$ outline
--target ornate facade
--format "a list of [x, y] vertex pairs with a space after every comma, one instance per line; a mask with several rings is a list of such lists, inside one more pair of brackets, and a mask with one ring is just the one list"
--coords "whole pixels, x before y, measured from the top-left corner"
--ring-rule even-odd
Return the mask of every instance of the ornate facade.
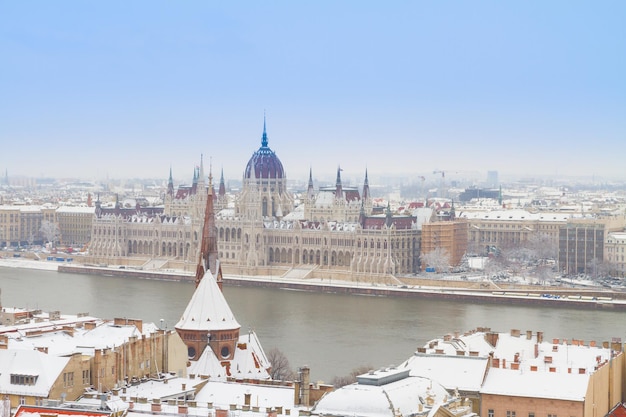
[[105, 260], [113, 258], [134, 256], [138, 257], [174, 259], [192, 262], [197, 262], [205, 206], [207, 197], [203, 164], [201, 160], [200, 167], [195, 169], [192, 186], [181, 186], [175, 191], [171, 171], [163, 207], [142, 207], [138, 204], [134, 207], [123, 207], [118, 200], [113, 207], [104, 207], [98, 199], [96, 203], [95, 216], [92, 227], [92, 241], [90, 245], [90, 255], [98, 259]]
[[267, 267], [297, 268], [342, 271], [351, 274], [402, 274], [418, 272], [419, 246], [419, 234], [414, 216], [393, 216], [389, 209], [383, 214], [372, 215], [372, 201], [366, 172], [362, 195], [357, 188], [343, 186], [340, 169], [338, 167], [335, 186], [314, 189], [311, 172], [307, 192], [301, 205], [294, 207], [294, 198], [286, 189], [287, 178], [281, 162], [275, 153], [269, 148], [265, 125], [260, 148], [252, 155], [244, 170], [242, 191], [234, 200], [234, 207], [223, 209], [217, 213], [218, 245], [223, 264], [244, 271], [252, 271]]
[[222, 174], [217, 194], [212, 192], [212, 182], [205, 183], [203, 165], [194, 172], [193, 185], [174, 189], [171, 172], [163, 207], [123, 207], [117, 202], [113, 208], [105, 208], [97, 200], [92, 232], [91, 255], [103, 261], [115, 257], [137, 257], [171, 259], [196, 262], [200, 249], [202, 227], [208, 186], [213, 196], [219, 258], [226, 271], [254, 274], [271, 267], [290, 269], [341, 271], [348, 274], [405, 274], [419, 272], [420, 234], [414, 216], [392, 214], [389, 208], [381, 214], [373, 214], [373, 203], [366, 171], [362, 193], [355, 187], [344, 186], [341, 179], [341, 171], [338, 167], [335, 186], [314, 189], [311, 172], [307, 192], [300, 205], [296, 205], [294, 195], [287, 190], [287, 177], [282, 163], [268, 144], [268, 136], [264, 125], [260, 148], [253, 153], [244, 170], [241, 192], [229, 203]]

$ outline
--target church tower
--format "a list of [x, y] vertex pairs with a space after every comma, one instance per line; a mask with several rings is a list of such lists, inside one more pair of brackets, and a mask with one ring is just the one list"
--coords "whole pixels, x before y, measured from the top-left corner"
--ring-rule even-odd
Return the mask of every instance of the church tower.
[[203, 228], [200, 254], [196, 272], [196, 289], [183, 315], [175, 327], [181, 338], [187, 346], [189, 360], [199, 360], [205, 349], [210, 348], [218, 359], [222, 361], [229, 361], [234, 358], [235, 350], [239, 337], [240, 327], [222, 293], [222, 272], [218, 257], [217, 244], [217, 231], [215, 223], [212, 177], [210, 173]]

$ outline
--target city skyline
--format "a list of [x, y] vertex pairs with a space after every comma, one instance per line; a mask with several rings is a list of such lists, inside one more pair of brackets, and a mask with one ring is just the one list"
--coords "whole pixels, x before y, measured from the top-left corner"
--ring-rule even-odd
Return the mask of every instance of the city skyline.
[[0, 49], [5, 63], [0, 70], [0, 144], [0, 170], [10, 176], [109, 178], [164, 178], [171, 167], [177, 178], [185, 178], [203, 154], [205, 166], [212, 164], [214, 177], [222, 168], [227, 178], [240, 178], [250, 156], [260, 146], [265, 114], [270, 146], [283, 162], [288, 178], [304, 178], [312, 168], [314, 176], [331, 177], [339, 165], [353, 178], [360, 178], [367, 168], [371, 175], [417, 175], [437, 171], [474, 173], [483, 180], [488, 170], [517, 176], [572, 175], [600, 178], [625, 178], [620, 159], [626, 150], [626, 30], [621, 23], [626, 7], [623, 2], [530, 2], [497, 4], [486, 2], [399, 2], [384, 6], [351, 2], [275, 3], [132, 2], [85, 3], [62, 1], [51, 3], [0, 3]]

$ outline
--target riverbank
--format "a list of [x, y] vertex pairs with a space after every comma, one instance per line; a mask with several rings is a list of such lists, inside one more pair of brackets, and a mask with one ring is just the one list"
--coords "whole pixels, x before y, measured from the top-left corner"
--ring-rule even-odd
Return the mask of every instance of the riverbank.
[[[520, 305], [536, 305], [550, 307], [584, 309], [603, 309], [626, 310], [626, 295], [622, 293], [585, 288], [563, 287], [538, 288], [532, 285], [516, 285], [511, 288], [501, 288], [480, 284], [475, 288], [471, 288], [473, 284], [461, 281], [422, 279], [415, 278], [400, 284], [384, 284], [373, 282], [367, 283], [324, 278], [290, 278], [275, 276], [224, 275], [224, 285], [274, 288], [287, 290], [347, 294], [367, 296], [424, 298], [481, 303]], [[0, 262], [0, 267], [15, 268], [24, 268], [95, 275], [125, 277], [144, 279], [187, 282], [194, 283], [195, 275], [172, 270], [168, 271], [152, 270], [148, 271], [118, 266], [117, 268], [31, 260], [21, 258], [2, 258]]]
[[[551, 288], [547, 293], [545, 288], [538, 288], [534, 286], [516, 286], [514, 291], [499, 289], [495, 292], [492, 288], [476, 289], [456, 287], [452, 281], [414, 280], [416, 285], [368, 283], [319, 278], [290, 278], [270, 276], [223, 275], [225, 285], [260, 287], [288, 290], [371, 296], [441, 299], [443, 300], [515, 305], [538, 305], [548, 307], [584, 309], [603, 309], [626, 310], [626, 300], [624, 294], [585, 288]], [[99, 267], [85, 266], [75, 265], [59, 265], [59, 271], [71, 273], [80, 273], [152, 279], [193, 282], [195, 277], [190, 274]]]

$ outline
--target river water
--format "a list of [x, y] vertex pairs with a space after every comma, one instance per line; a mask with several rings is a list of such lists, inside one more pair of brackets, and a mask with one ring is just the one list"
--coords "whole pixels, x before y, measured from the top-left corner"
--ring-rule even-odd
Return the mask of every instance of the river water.
[[[244, 333], [250, 328], [256, 332], [265, 350], [277, 347], [286, 355], [293, 369], [305, 365], [310, 366], [312, 380], [329, 382], [333, 376], [348, 375], [352, 369], [364, 365], [378, 367], [399, 364], [430, 339], [458, 331], [462, 332], [479, 327], [489, 327], [496, 331], [506, 332], [512, 329], [543, 331], [546, 339], [559, 338], [605, 341], [615, 337], [625, 338], [626, 315], [622, 312], [500, 305], [450, 301], [314, 293], [301, 291], [225, 286], [224, 293]], [[194, 290], [193, 283], [62, 273], [51, 271], [0, 267], [1, 304], [5, 307], [39, 308], [45, 311], [60, 310], [62, 314], [86, 313], [101, 318], [136, 318], [173, 328], [184, 310]]]

